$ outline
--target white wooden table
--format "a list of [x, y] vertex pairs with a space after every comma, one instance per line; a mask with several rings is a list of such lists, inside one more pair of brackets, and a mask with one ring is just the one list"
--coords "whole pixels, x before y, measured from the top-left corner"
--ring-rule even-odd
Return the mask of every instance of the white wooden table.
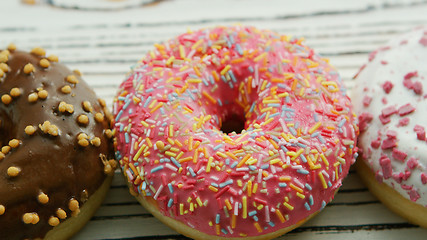
[[[420, 25], [427, 25], [427, 1], [407, 0], [346, 1], [334, 0], [289, 1], [285, 0], [220, 0], [212, 1], [190, 0], [175, 0], [163, 1], [146, 6], [112, 11], [99, 11], [53, 7], [49, 2], [40, 0], [37, 5], [26, 5], [17, 0], [3, 1], [0, 10], [0, 15], [3, 20], [0, 26], [0, 48], [4, 48], [12, 41], [20, 48], [28, 50], [36, 46], [44, 47], [51, 53], [59, 55], [61, 61], [71, 68], [76, 68], [82, 71], [87, 82], [94, 88], [98, 95], [106, 100], [110, 107], [117, 87], [132, 64], [136, 62], [155, 42], [164, 41], [187, 30], [219, 25], [226, 25], [238, 23], [275, 30], [280, 33], [305, 37], [306, 43], [323, 55], [330, 58], [333, 65], [338, 69], [350, 90], [356, 83], [351, 79], [358, 69], [367, 59], [368, 53], [395, 36]], [[324, 211], [301, 227], [278, 239], [298, 240], [307, 239], [427, 239], [427, 231], [411, 224], [391, 212], [369, 193], [354, 171], [351, 171], [333, 202], [326, 207]], [[116, 176], [110, 191], [102, 206], [84, 229], [72, 239], [78, 240], [87, 239], [186, 239], [162, 224], [140, 206], [128, 192], [120, 172], [116, 172]], [[86, 0], [100, 2], [109, 0]]]

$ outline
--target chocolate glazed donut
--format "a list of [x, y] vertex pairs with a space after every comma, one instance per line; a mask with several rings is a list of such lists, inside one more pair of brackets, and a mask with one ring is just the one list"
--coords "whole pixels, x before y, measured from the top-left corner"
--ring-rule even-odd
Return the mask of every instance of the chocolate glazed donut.
[[110, 117], [104, 101], [97, 98], [92, 89], [82, 80], [78, 71], [71, 71], [63, 65], [57, 62], [58, 58], [52, 55], [46, 58], [44, 49], [36, 48], [29, 53], [15, 50], [15, 46], [11, 45], [0, 53], [0, 148], [0, 239], [26, 239], [43, 238], [48, 232], [74, 216], [78, 216], [82, 207], [108, 178], [110, 182], [115, 165], [111, 142]]

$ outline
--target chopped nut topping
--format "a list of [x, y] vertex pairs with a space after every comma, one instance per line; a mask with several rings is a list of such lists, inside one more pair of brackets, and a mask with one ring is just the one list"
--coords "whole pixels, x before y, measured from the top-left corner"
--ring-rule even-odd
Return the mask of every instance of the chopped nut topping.
[[31, 52], [31, 53], [36, 55], [39, 56], [45, 56], [46, 52], [43, 48], [39, 47], [36, 47], [32, 49]]
[[20, 141], [16, 139], [13, 139], [9, 141], [9, 146], [12, 146], [10, 147], [15, 148], [19, 146], [20, 142]]
[[46, 121], [42, 124], [44, 125], [40, 124], [39, 123], [39, 128], [45, 133], [49, 134], [53, 136], [58, 136], [59, 133], [58, 128], [57, 126], [52, 124], [48, 121]]
[[103, 107], [106, 107], [106, 103], [104, 99], [99, 98], [98, 100], [99, 104]]
[[54, 62], [58, 62], [59, 61], [58, 56], [51, 54], [53, 55], [49, 55], [47, 58], [49, 61]]
[[65, 112], [72, 113], [74, 112], [74, 108], [72, 104], [67, 104], [67, 103], [62, 101], [62, 103], [61, 101], [58, 107], [58, 110], [61, 112]]
[[5, 104], [7, 105], [11, 103], [12, 99], [12, 97], [8, 94], [3, 94], [1, 98], [1, 101]]
[[63, 209], [59, 208], [56, 212], [56, 215], [59, 216], [57, 217], [61, 219], [65, 219], [67, 218], [67, 214]]
[[16, 98], [17, 97], [21, 95], [21, 91], [20, 88], [14, 87], [16, 88], [13, 88], [11, 89], [10, 94], [11, 96]]
[[33, 72], [35, 72], [35, 70], [34, 66], [30, 63], [29, 63], [25, 65], [24, 68], [24, 72], [25, 74], [29, 74]]
[[83, 109], [87, 112], [92, 112], [93, 110], [93, 109], [89, 101], [84, 101], [83, 103], [82, 101]]
[[16, 50], [17, 47], [16, 46], [14, 43], [10, 43], [7, 48], [9, 51], [13, 51]]
[[5, 212], [5, 206], [0, 204], [0, 215], [3, 215]]
[[38, 94], [34, 92], [28, 95], [28, 101], [33, 103], [34, 101], [35, 103], [38, 99]]
[[46, 90], [42, 90], [38, 92], [38, 97], [41, 99], [46, 99], [48, 95], [48, 92]]
[[7, 154], [11, 149], [11, 147], [9, 146], [3, 146], [1, 150], [1, 151], [3, 154]]
[[66, 81], [73, 84], [77, 84], [78, 82], [77, 77], [73, 75], [69, 75], [66, 77]]
[[87, 147], [89, 145], [89, 141], [86, 139], [80, 139], [79, 141], [78, 139], [78, 143], [80, 146]]
[[49, 60], [45, 59], [41, 59], [39, 62], [40, 66], [44, 68], [48, 68], [50, 65], [50, 64]]
[[7, 174], [11, 177], [15, 177], [18, 176], [21, 170], [20, 168], [12, 166], [13, 167], [9, 167], [7, 170]]
[[111, 130], [109, 129], [105, 129], [104, 131], [104, 135], [105, 134], [107, 138], [112, 138], [113, 136], [113, 134]]
[[73, 73], [79, 76], [82, 76], [82, 74], [78, 69], [74, 69], [76, 70], [73, 70]]
[[68, 206], [71, 211], [75, 211], [79, 209], [79, 202], [77, 200], [73, 199], [72, 198], [69, 202]]
[[104, 121], [104, 115], [101, 113], [99, 112], [95, 114], [95, 119], [97, 122], [101, 122]]
[[89, 117], [88, 119], [87, 115], [81, 114], [83, 115], [79, 115], [77, 119], [78, 123], [83, 125], [87, 125], [89, 122]]
[[40, 193], [38, 196], [38, 201], [43, 204], [47, 204], [49, 201], [49, 197], [44, 193]]
[[62, 93], [68, 94], [71, 93], [71, 87], [69, 85], [65, 85], [65, 86], [61, 88]]
[[55, 227], [53, 226], [57, 226], [60, 222], [58, 218], [53, 216], [51, 216], [48, 221], [48, 223], [49, 225]]
[[5, 158], [5, 154], [2, 152], [0, 152], [0, 160], [4, 159]]
[[91, 144], [97, 147], [99, 147], [101, 144], [101, 139], [98, 137], [94, 137], [90, 142]]
[[1, 68], [0, 70], [0, 78], [4, 76], [5, 73], [4, 72]]
[[25, 130], [24, 130], [27, 135], [31, 135], [34, 134], [34, 133], [36, 129], [34, 126], [29, 125], [27, 126], [26, 126]]
[[32, 213], [25, 213], [22, 217], [22, 221], [27, 224], [29, 224], [33, 222], [34, 214]]
[[4, 73], [9, 72], [9, 66], [5, 63], [0, 63], [0, 68]]

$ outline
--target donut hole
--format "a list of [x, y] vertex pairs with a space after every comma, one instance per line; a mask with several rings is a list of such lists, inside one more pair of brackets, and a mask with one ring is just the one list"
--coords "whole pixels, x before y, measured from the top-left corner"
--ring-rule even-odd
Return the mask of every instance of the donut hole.
[[241, 133], [245, 128], [245, 124], [244, 119], [242, 119], [239, 115], [235, 114], [230, 114], [232, 115], [227, 116], [222, 123], [222, 125], [220, 129], [223, 132], [227, 134], [234, 132], [237, 133]]

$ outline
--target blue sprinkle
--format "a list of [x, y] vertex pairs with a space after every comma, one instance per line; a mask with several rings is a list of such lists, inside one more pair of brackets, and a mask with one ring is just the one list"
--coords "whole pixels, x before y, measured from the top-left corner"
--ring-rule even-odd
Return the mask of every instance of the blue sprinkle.
[[127, 109], [127, 108], [130, 104], [132, 101], [131, 100], [127, 100], [124, 106], [123, 105], [123, 110]]
[[172, 207], [173, 203], [173, 199], [171, 197], [168, 202], [168, 205], [167, 205], [169, 208]]
[[118, 122], [120, 118], [123, 113], [123, 110], [120, 110], [115, 119], [116, 122]]
[[312, 189], [312, 187], [307, 183], [306, 182], [305, 186], [310, 192]]
[[222, 233], [227, 234], [229, 233], [223, 228], [221, 230]]
[[181, 167], [181, 164], [173, 157], [170, 158], [173, 163], [179, 168]]
[[266, 105], [269, 107], [278, 107], [276, 108], [280, 107], [280, 104], [279, 103], [270, 103]]
[[214, 79], [212, 75], [209, 75], [208, 77], [210, 81], [211, 84], [214, 84], [215, 83]]
[[234, 86], [230, 80], [228, 83], [230, 88], [233, 89], [234, 87]]
[[147, 185], [145, 181], [143, 181], [141, 188], [143, 190], [145, 190]]
[[223, 106], [221, 99], [217, 98], [219, 99], [217, 99], [218, 103], [219, 106]]
[[150, 170], [151, 173], [154, 173], [163, 169], [164, 167], [165, 166], [162, 165], [158, 166]]
[[268, 169], [269, 168], [269, 164], [263, 164], [263, 166], [262, 164], [260, 168], [263, 169]]
[[121, 96], [119, 97], [118, 98], [119, 101], [124, 101], [126, 98], [122, 96]]
[[306, 148], [307, 146], [303, 144], [298, 142], [297, 144], [296, 142], [296, 145], [302, 148]]
[[293, 135], [297, 135], [297, 134], [296, 130], [292, 127], [290, 127], [288, 128]]
[[258, 217], [257, 216], [253, 216], [253, 219], [257, 222], [258, 221]]
[[250, 165], [247, 167], [252, 171], [256, 170], [257, 169], [256, 166]]
[[228, 73], [230, 76], [232, 80], [232, 81], [236, 83], [237, 81], [237, 80], [234, 75], [231, 69], [230, 71], [229, 69]]
[[307, 161], [306, 157], [302, 154], [300, 154], [300, 157], [304, 163], [307, 163]]
[[165, 111], [163, 107], [161, 107], [160, 110], [161, 114], [164, 115], [165, 115]]
[[298, 169], [297, 172], [305, 175], [309, 174], [309, 171], [308, 171], [304, 169]]
[[284, 145], [281, 145], [280, 148], [285, 152], [289, 151], [288, 150]]
[[196, 175], [194, 171], [191, 167], [188, 167], [188, 169], [189, 171], [192, 176], [192, 177], [196, 177]]
[[192, 100], [195, 101], [196, 100], [194, 96], [188, 88], [186, 91]]
[[270, 222], [267, 223], [272, 227], [276, 226], [275, 225], [274, 223], [270, 221]]
[[120, 132], [123, 132], [125, 126], [122, 124], [120, 126]]
[[307, 211], [310, 211], [311, 209], [308, 203], [306, 202], [305, 201], [304, 205]]
[[249, 112], [253, 112], [254, 109], [256, 105], [254, 101], [249, 110]]
[[247, 214], [251, 217], [257, 214], [257, 211], [255, 210], [252, 211]]
[[313, 115], [313, 117], [316, 123], [317, 122], [319, 121], [318, 116], [315, 112]]
[[278, 186], [279, 184], [279, 187], [287, 187], [287, 184], [283, 182], [279, 182]]
[[309, 196], [309, 200], [311, 207], [314, 203], [314, 200], [312, 195]]
[[128, 132], [125, 132], [125, 142], [128, 143], [129, 143], [129, 136]]
[[233, 181], [234, 180], [230, 179], [225, 182], [219, 184], [219, 187], [222, 188], [228, 185], [233, 184]]
[[236, 45], [236, 49], [238, 53], [242, 56], [243, 55], [243, 51], [241, 46], [239, 45], [241, 44], [236, 44], [235, 47]]
[[133, 112], [133, 108], [130, 108], [128, 111], [129, 114], [132, 114]]
[[340, 128], [345, 124], [346, 120], [346, 118], [344, 118], [339, 122], [338, 127]]
[[148, 93], [153, 92], [155, 90], [152, 88], [148, 88], [150, 89], [146, 89], [145, 92]]
[[145, 102], [143, 106], [145, 109], [151, 101], [152, 97], [150, 95]]
[[332, 185], [330, 181], [328, 181], [328, 187], [331, 187]]
[[238, 164], [238, 163], [236, 160], [235, 163], [234, 161], [230, 167], [232, 168], [235, 168]]
[[224, 83], [227, 83], [227, 80], [223, 74], [221, 77], [221, 81], [222, 79]]
[[326, 142], [324, 138], [320, 135], [318, 135], [318, 139], [321, 143], [325, 144]]
[[218, 224], [220, 223], [220, 214], [217, 214], [216, 216], [215, 223]]
[[[273, 118], [279, 115], [281, 113], [277, 112], [275, 113], [270, 115], [270, 118]], [[279, 105], [278, 103], [277, 105]]]
[[326, 204], [327, 203], [323, 200], [321, 205], [321, 209], [325, 208]]
[[312, 138], [316, 137], [321, 133], [317, 132], [314, 132], [311, 136]]
[[252, 74], [254, 71], [254, 70], [251, 65], [250, 67], [249, 65], [248, 69]]
[[217, 188], [220, 186], [216, 183], [212, 182], [211, 185]]
[[230, 159], [227, 158], [225, 161], [225, 164], [228, 165], [230, 164]]
[[168, 183], [168, 187], [171, 194], [172, 193], [174, 192], [173, 187], [171, 183]]
[[215, 150], [215, 151], [224, 146], [223, 144], [219, 144], [212, 149]]

